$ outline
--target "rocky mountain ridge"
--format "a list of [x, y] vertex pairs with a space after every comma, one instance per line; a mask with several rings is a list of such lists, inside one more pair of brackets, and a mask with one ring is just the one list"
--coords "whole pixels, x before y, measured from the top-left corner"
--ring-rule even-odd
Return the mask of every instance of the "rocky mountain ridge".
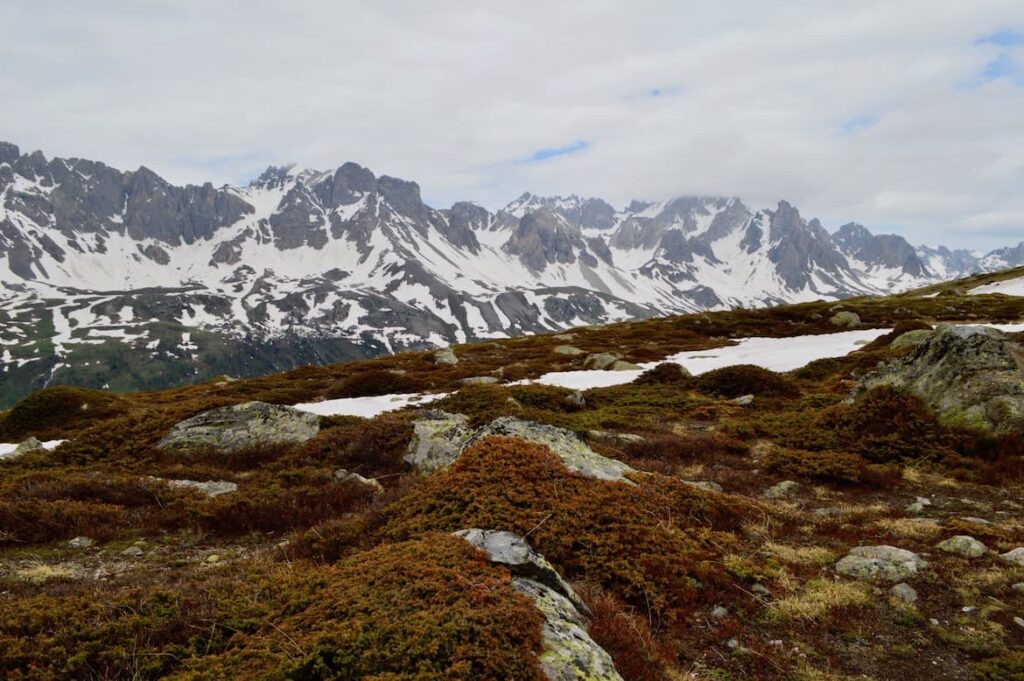
[[374, 173], [352, 162], [326, 172], [271, 166], [247, 187], [173, 186], [145, 167], [127, 173], [84, 159], [50, 159], [3, 142], [0, 151], [0, 385], [12, 400], [31, 389], [58, 382], [122, 389], [154, 388], [222, 373], [251, 375], [301, 365], [664, 314], [882, 293], [932, 282], [975, 267], [998, 268], [1024, 260], [1022, 247], [992, 253], [980, 259], [962, 252], [915, 249], [897, 235], [876, 236], [852, 222], [833, 234], [783, 200], [775, 209], [752, 210], [736, 197], [681, 197], [658, 203], [634, 202], [621, 211], [600, 199], [522, 196], [495, 213], [465, 201], [440, 210], [424, 204], [417, 183]]

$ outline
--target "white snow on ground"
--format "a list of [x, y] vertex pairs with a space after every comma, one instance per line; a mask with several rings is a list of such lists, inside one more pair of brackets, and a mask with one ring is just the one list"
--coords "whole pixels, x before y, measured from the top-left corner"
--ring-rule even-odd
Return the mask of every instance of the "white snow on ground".
[[[16, 449], [20, 443], [0, 443], [0, 460], [9, 457]], [[45, 449], [51, 450], [62, 444], [66, 440], [52, 440], [50, 441], [45, 441], [42, 443]]]
[[1024, 296], [1024, 277], [995, 282], [971, 289], [968, 293], [972, 295], [988, 294], [999, 293], [1012, 296]]
[[436, 394], [392, 394], [352, 398], [345, 398], [309, 403], [295, 404], [294, 408], [322, 416], [330, 416], [343, 415], [371, 418], [383, 413], [400, 409], [412, 405], [424, 405], [448, 396], [446, 392]]
[[[740, 364], [752, 364], [774, 371], [782, 372], [800, 368], [817, 359], [843, 356], [891, 330], [885, 328], [783, 338], [754, 337], [739, 339], [735, 345], [707, 350], [687, 351], [667, 357], [661, 361], [679, 363], [695, 376], [719, 368]], [[641, 374], [642, 370], [626, 371], [572, 371], [547, 373], [531, 382], [580, 390], [630, 383]], [[652, 368], [661, 362], [641, 364], [644, 369]]]

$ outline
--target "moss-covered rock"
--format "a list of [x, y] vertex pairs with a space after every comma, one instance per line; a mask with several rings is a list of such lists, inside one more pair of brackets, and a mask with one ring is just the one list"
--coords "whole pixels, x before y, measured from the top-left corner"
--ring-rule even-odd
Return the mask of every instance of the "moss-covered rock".
[[314, 438], [319, 431], [319, 419], [316, 415], [289, 407], [258, 402], [249, 402], [204, 412], [176, 424], [168, 435], [161, 440], [158, 446], [164, 449], [195, 450], [212, 450], [229, 453], [252, 447], [286, 444], [299, 444]]

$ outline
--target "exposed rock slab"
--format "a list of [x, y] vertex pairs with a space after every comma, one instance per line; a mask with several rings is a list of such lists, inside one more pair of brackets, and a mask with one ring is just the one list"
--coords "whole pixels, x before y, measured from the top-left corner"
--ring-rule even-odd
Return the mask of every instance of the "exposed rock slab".
[[211, 498], [235, 492], [237, 491], [238, 487], [237, 483], [221, 480], [203, 481], [199, 481], [184, 479], [167, 479], [153, 478], [165, 483], [169, 487], [181, 489], [193, 489]]
[[453, 533], [487, 554], [492, 562], [506, 566], [513, 575], [513, 589], [531, 599], [544, 617], [542, 628], [543, 649], [540, 660], [544, 672], [551, 681], [622, 681], [610, 657], [587, 633], [581, 614], [590, 612], [571, 588], [545, 558], [533, 550], [523, 538], [511, 532], [488, 530], [474, 528]]
[[435, 409], [422, 410], [414, 423], [414, 433], [409, 445], [409, 451], [403, 459], [424, 473], [446, 468], [457, 458], [463, 447], [473, 435], [473, 431], [469, 426], [467, 417], [460, 414], [453, 414]]
[[169, 434], [160, 441], [158, 447], [173, 449], [210, 449], [228, 453], [255, 446], [282, 444], [299, 444], [315, 437], [319, 431], [319, 419], [316, 415], [289, 407], [254, 401], [200, 413], [175, 425]]

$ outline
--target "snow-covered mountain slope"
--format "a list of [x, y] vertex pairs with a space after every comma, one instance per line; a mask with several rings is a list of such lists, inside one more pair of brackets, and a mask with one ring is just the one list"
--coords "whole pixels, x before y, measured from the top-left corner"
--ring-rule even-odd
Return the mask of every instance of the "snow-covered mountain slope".
[[[0, 386], [6, 403], [30, 388], [56, 381], [127, 388], [155, 387], [221, 373], [246, 374], [409, 349], [672, 313], [887, 292], [946, 278], [962, 265], [956, 252], [916, 250], [898, 236], [875, 236], [859, 225], [846, 225], [834, 235], [784, 201], [773, 209], [752, 210], [735, 197], [681, 197], [658, 203], [634, 202], [620, 211], [600, 199], [522, 196], [497, 213], [463, 201], [441, 211], [423, 204], [416, 183], [375, 174], [351, 162], [327, 172], [271, 167], [248, 187], [173, 186], [146, 168], [126, 173], [84, 159], [47, 159], [39, 152], [24, 155], [13, 145], [0, 143]], [[1021, 255], [1007, 250], [979, 262], [1002, 262]]]

